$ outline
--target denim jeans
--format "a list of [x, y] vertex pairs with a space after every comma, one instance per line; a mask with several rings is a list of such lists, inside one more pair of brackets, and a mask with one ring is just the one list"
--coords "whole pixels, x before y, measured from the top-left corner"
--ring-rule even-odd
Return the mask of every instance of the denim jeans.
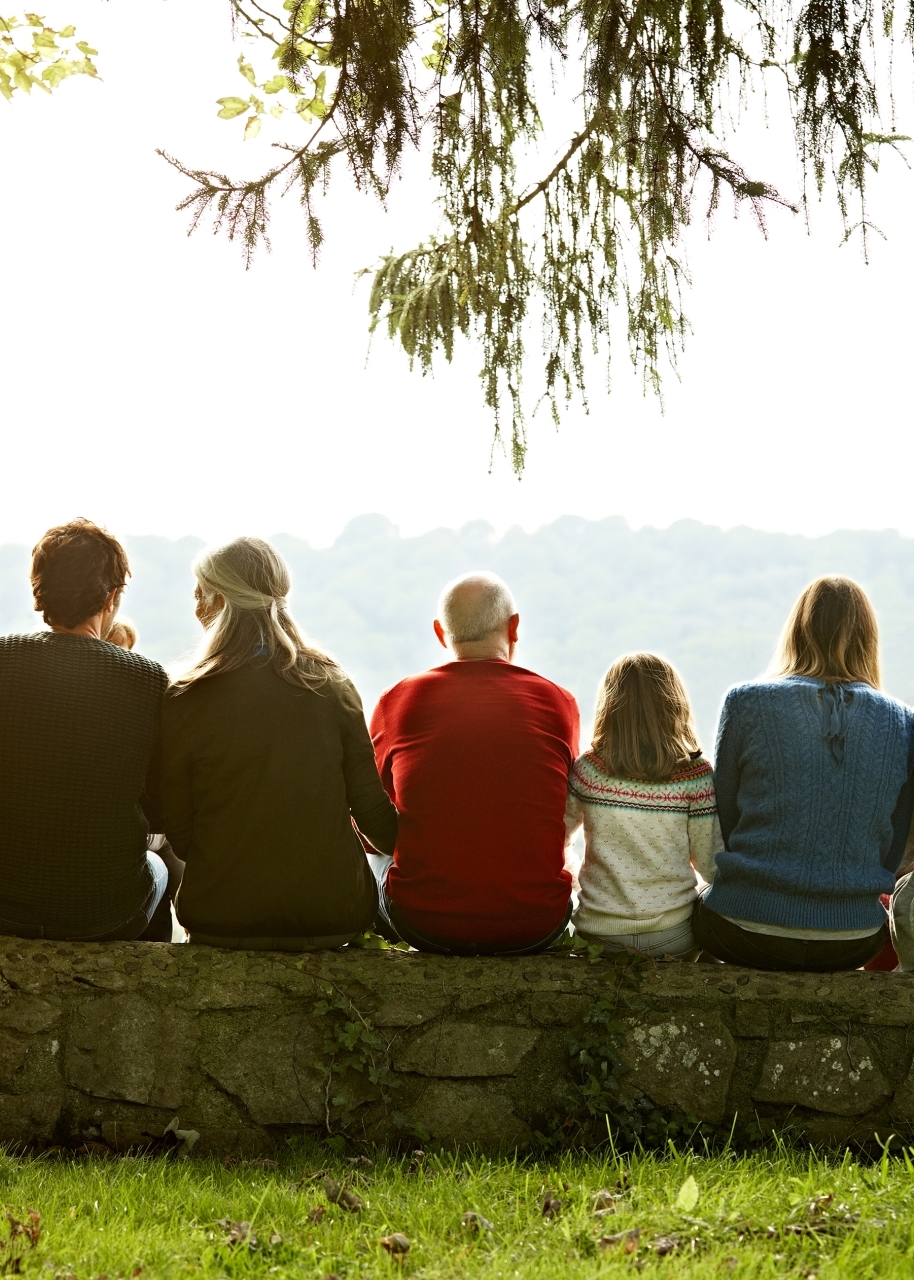
[[704, 902], [708, 889], [699, 894], [693, 910], [692, 927], [696, 942], [719, 961], [740, 966], [771, 971], [833, 972], [854, 970], [874, 959], [882, 949], [889, 935], [887, 922], [881, 929], [864, 938], [840, 940], [807, 940], [756, 933], [742, 928], [707, 907]]
[[575, 936], [587, 945], [599, 945], [607, 952], [627, 950], [635, 950], [650, 956], [670, 956], [687, 960], [695, 960], [701, 949], [696, 943], [693, 935], [691, 917], [670, 928], [637, 934], [615, 935], [596, 935], [577, 930]]
[[374, 930], [391, 941], [404, 941], [417, 950], [434, 954], [468, 956], [517, 956], [535, 954], [557, 943], [565, 931], [572, 913], [572, 904], [570, 899], [563, 921], [544, 937], [526, 942], [495, 943], [491, 942], [475, 942], [432, 935], [418, 929], [408, 922], [386, 893], [386, 878], [393, 859], [386, 855], [366, 854], [378, 883], [379, 893], [379, 911]]
[[[155, 852], [146, 852], [147, 863], [153, 882], [152, 892], [147, 902], [124, 924], [100, 935], [84, 935], [40, 925], [23, 924], [0, 919], [0, 935], [32, 939], [45, 938], [52, 940], [99, 942], [137, 940], [149, 929], [157, 912], [163, 922], [161, 928], [165, 930], [164, 913], [164, 902], [168, 881], [168, 871], [162, 859]], [[150, 938], [149, 940], [169, 941], [171, 936], [170, 929], [170, 899], [168, 905], [168, 936]]]

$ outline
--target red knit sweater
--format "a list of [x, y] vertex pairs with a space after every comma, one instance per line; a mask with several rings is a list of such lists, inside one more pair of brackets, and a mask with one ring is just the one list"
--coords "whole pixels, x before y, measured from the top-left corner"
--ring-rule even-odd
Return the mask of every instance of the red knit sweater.
[[568, 904], [572, 879], [564, 867], [564, 811], [569, 771], [578, 751], [579, 713], [573, 695], [536, 674], [501, 660], [452, 662], [403, 681], [382, 695], [372, 719], [371, 731], [381, 780], [400, 813], [397, 847], [387, 883], [388, 893], [409, 922], [423, 932], [458, 941], [522, 943], [543, 937], [560, 924]]

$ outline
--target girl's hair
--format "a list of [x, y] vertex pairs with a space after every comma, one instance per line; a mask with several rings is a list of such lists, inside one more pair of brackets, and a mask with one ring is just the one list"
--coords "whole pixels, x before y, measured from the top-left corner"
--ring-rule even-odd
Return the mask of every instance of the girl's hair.
[[286, 563], [268, 542], [255, 537], [240, 537], [222, 546], [202, 552], [192, 565], [205, 605], [215, 611], [217, 595], [223, 602], [207, 624], [201, 650], [193, 666], [172, 684], [179, 694], [199, 680], [238, 669], [256, 653], [263, 657], [283, 680], [298, 687], [315, 690], [329, 682], [341, 682], [346, 675], [331, 657], [306, 643], [286, 609], [291, 580]]
[[780, 676], [801, 675], [820, 679], [826, 682], [862, 682], [878, 689], [881, 683], [878, 626], [871, 602], [861, 586], [849, 578], [838, 576], [824, 576], [814, 581], [801, 593], [789, 617], [773, 665], [772, 674]]
[[609, 774], [645, 781], [666, 781], [699, 750], [693, 717], [686, 690], [678, 673], [668, 662], [653, 654], [640, 652], [621, 656], [608, 669], [599, 692], [595, 716], [593, 746]]
[[136, 627], [126, 619], [116, 619], [112, 625], [105, 639], [110, 643], [128, 650], [133, 650], [138, 642], [138, 633]]

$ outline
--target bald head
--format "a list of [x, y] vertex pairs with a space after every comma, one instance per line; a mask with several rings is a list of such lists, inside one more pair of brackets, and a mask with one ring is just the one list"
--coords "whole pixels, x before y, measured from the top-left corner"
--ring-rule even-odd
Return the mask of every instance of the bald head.
[[496, 574], [477, 572], [462, 576], [448, 584], [441, 595], [435, 629], [442, 644], [453, 649], [457, 658], [498, 658], [510, 660], [517, 637], [518, 614], [513, 596], [505, 583]]

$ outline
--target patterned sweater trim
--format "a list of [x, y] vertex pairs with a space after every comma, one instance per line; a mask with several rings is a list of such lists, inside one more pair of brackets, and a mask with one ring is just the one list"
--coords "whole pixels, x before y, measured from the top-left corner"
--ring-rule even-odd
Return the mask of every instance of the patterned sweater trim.
[[574, 765], [569, 782], [570, 790], [583, 802], [600, 806], [647, 811], [688, 811], [692, 817], [714, 816], [716, 806], [712, 767], [705, 759], [699, 759], [663, 782], [644, 782], [608, 776], [599, 755], [592, 751], [581, 757]]

